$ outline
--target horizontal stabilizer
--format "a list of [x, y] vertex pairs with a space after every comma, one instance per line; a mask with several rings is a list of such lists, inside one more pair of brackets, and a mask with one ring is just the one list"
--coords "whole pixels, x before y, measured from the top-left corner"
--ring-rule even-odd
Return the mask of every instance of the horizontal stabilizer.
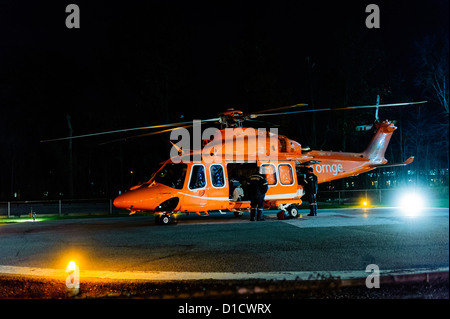
[[358, 126], [354, 129], [359, 132], [362, 131], [370, 131], [373, 127], [373, 125], [360, 125], [362, 126]]
[[407, 160], [402, 163], [384, 164], [380, 164], [370, 165], [375, 168], [385, 167], [389, 167], [404, 166], [412, 163], [414, 159], [413, 155], [411, 158], [410, 156]]

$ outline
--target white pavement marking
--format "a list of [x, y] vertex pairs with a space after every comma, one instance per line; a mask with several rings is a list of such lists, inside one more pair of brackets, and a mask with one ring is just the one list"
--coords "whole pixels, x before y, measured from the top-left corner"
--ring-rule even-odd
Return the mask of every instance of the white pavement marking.
[[349, 216], [337, 215], [335, 216], [328, 216], [324, 218], [320, 216], [302, 219], [295, 219], [285, 220], [282, 222], [301, 228], [333, 227], [358, 226], [383, 225], [396, 224], [401, 224], [405, 222], [398, 219], [382, 217], [373, 217], [353, 216]]
[[[277, 280], [317, 280], [334, 278], [347, 279], [352, 279], [365, 278], [369, 275], [363, 270], [333, 271], [291, 271], [269, 272], [168, 272], [160, 272], [156, 271], [142, 272], [135, 271], [129, 272], [105, 271], [80, 270], [80, 278], [116, 279], [125, 280], [173, 281], [190, 280], [239, 280], [254, 279]], [[33, 276], [59, 278], [66, 278], [65, 269], [55, 269], [12, 266], [0, 265], [0, 274]], [[415, 269], [393, 270], [380, 270], [380, 276], [390, 276], [409, 275], [425, 273], [445, 272], [449, 272], [449, 267], [442, 267], [438, 268], [427, 268]]]
[[[421, 218], [435, 216], [448, 216], [448, 208], [440, 209], [434, 209], [425, 215], [420, 215], [413, 218], [402, 215], [396, 207], [388, 207], [386, 208], [375, 208], [329, 209], [323, 209], [318, 211], [318, 216], [312, 217], [308, 217], [305, 213], [303, 218], [295, 219], [283, 220], [283, 222], [300, 228], [336, 227], [357, 226], [387, 225], [411, 223], [412, 222], [420, 222]], [[386, 209], [393, 209], [389, 214], [381, 213], [379, 212]]]

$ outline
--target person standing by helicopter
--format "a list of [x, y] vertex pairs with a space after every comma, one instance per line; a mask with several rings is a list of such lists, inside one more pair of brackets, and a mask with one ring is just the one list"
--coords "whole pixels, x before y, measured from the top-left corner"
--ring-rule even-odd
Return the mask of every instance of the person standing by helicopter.
[[308, 198], [310, 209], [310, 214], [306, 215], [308, 216], [317, 216], [317, 197], [316, 197], [318, 189], [318, 181], [317, 177], [313, 172], [313, 168], [309, 167], [306, 174], [304, 182], [305, 188]]
[[268, 184], [266, 179], [264, 175], [260, 174], [258, 167], [254, 174], [249, 177], [248, 182], [249, 197], [251, 202], [250, 221], [254, 221], [256, 216], [256, 221], [264, 221], [264, 218], [262, 214], [262, 210], [264, 207], [264, 203], [265, 195], [268, 189]]

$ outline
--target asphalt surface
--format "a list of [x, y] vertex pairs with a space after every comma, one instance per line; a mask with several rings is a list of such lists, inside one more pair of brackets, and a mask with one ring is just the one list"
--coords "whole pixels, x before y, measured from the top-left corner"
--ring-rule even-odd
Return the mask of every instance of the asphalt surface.
[[0, 266], [32, 267], [54, 269], [65, 269], [69, 260], [75, 260], [82, 270], [126, 272], [211, 272], [231, 273], [236, 272], [257, 272], [364, 271], [368, 264], [377, 264], [381, 270], [424, 269], [449, 268], [449, 210], [440, 208], [428, 209], [415, 217], [405, 217], [395, 208], [370, 208], [365, 211], [361, 209], [332, 209], [319, 211], [319, 216], [281, 221], [276, 219], [274, 212], [266, 214], [266, 222], [248, 222], [248, 214], [239, 219], [230, 214], [226, 215], [216, 214], [206, 217], [180, 215], [176, 224], [164, 226], [156, 225], [152, 216], [137, 216], [76, 219], [7, 224], [0, 224]]

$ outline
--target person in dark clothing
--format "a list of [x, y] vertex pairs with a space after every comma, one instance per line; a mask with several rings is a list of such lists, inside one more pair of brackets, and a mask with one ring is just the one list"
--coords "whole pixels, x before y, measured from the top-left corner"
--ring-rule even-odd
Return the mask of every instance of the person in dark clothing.
[[251, 202], [250, 221], [254, 221], [256, 216], [256, 221], [264, 221], [264, 218], [262, 214], [262, 210], [264, 206], [264, 202], [265, 194], [268, 189], [268, 184], [264, 175], [260, 174], [258, 169], [254, 174], [249, 177], [248, 182], [248, 188], [250, 200]]
[[313, 172], [313, 168], [309, 167], [304, 181], [305, 185], [305, 190], [308, 197], [309, 204], [310, 208], [310, 212], [311, 213], [306, 216], [317, 216], [317, 199], [316, 197], [318, 189], [318, 181], [317, 177]]

